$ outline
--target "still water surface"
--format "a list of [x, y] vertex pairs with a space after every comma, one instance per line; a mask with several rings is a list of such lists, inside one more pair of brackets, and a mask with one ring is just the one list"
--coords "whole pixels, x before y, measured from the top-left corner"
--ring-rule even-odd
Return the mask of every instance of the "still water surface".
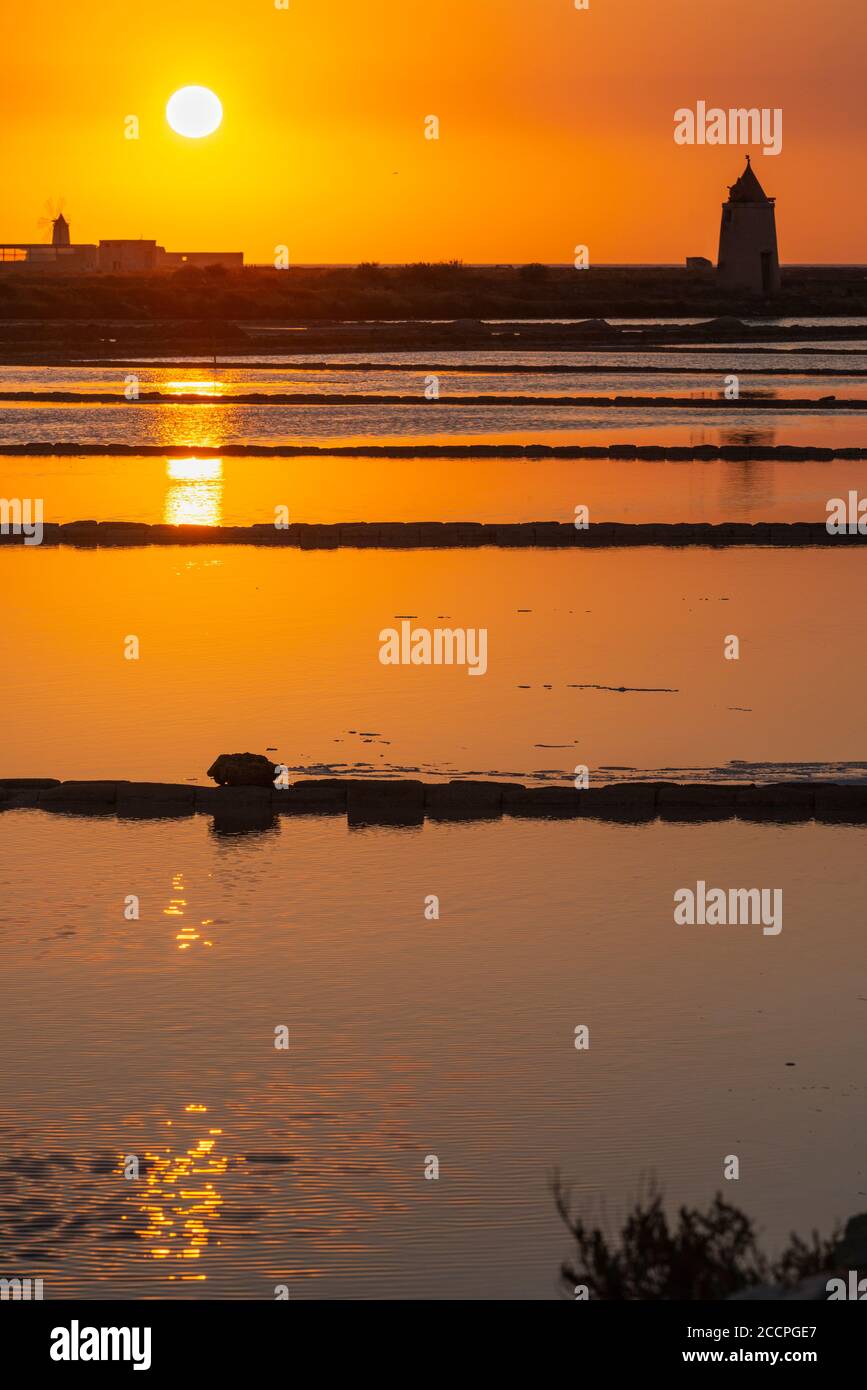
[[[0, 627], [0, 655], [8, 730], [1, 775], [206, 781], [205, 772], [218, 752], [274, 750], [272, 758], [292, 768], [532, 775], [540, 771], [571, 779], [575, 766], [718, 767], [736, 759], [778, 763], [863, 761], [867, 649], [852, 618], [866, 599], [863, 556], [853, 549], [601, 550], [311, 551], [197, 545], [98, 551], [0, 547], [0, 589], [15, 596]], [[380, 633], [406, 617], [416, 626], [487, 629], [487, 671], [480, 677], [458, 666], [383, 666]], [[731, 633], [740, 638], [740, 660], [724, 659], [724, 639]], [[124, 660], [124, 638], [139, 636], [140, 659]]]
[[290, 520], [303, 522], [462, 521], [506, 522], [536, 520], [574, 522], [576, 505], [589, 506], [591, 521], [718, 522], [827, 521], [827, 502], [867, 488], [867, 459], [812, 462], [757, 460], [676, 462], [640, 460], [461, 458], [361, 458], [323, 455], [288, 457], [175, 457], [167, 456], [12, 456], [1, 460], [6, 496], [42, 498], [46, 523], [87, 519], [224, 526], [273, 523], [279, 507], [287, 507]]
[[[555, 1215], [546, 1179], [559, 1165], [585, 1215], [599, 1217], [604, 1201], [612, 1228], [646, 1175], [655, 1172], [672, 1204], [709, 1201], [721, 1187], [724, 1156], [740, 1155], [736, 1202], [758, 1221], [768, 1249], [864, 1208], [865, 1086], [857, 1037], [863, 1032], [867, 973], [863, 935], [865, 829], [810, 825], [614, 826], [585, 821], [349, 830], [343, 820], [293, 819], [251, 836], [216, 836], [207, 819], [133, 823], [17, 812], [0, 815], [0, 933], [4, 962], [0, 1229], [8, 1263], [46, 1280], [46, 1297], [269, 1297], [284, 1283], [293, 1297], [553, 1298], [569, 1242]], [[672, 924], [672, 891], [700, 876], [710, 882], [782, 886], [784, 930], [773, 938], [752, 927], [683, 928]], [[424, 920], [424, 897], [439, 894], [440, 921]], [[141, 920], [124, 920], [124, 898], [139, 895]], [[124, 1180], [122, 1159], [140, 1157], [141, 1178]], [[576, 1025], [590, 1027], [590, 1051], [574, 1050]], [[440, 1180], [424, 1180], [426, 1156], [439, 1157]], [[274, 1049], [275, 1027], [288, 1027], [289, 1050]]]
[[0, 444], [38, 443], [48, 446], [55, 443], [219, 447], [226, 444], [405, 444], [409, 441], [438, 444], [560, 444], [607, 445], [611, 443], [698, 445], [745, 443], [811, 445], [830, 448], [867, 447], [867, 414], [841, 411], [830, 414], [807, 410], [774, 414], [756, 407], [709, 414], [697, 400], [694, 407], [558, 407], [546, 405], [455, 405], [443, 400], [415, 405], [217, 405], [153, 404], [143, 401], [115, 405], [39, 404], [5, 406], [0, 411]]
[[[300, 366], [213, 369], [138, 367], [135, 374], [140, 392], [159, 392], [168, 397], [189, 393], [214, 398], [230, 397], [247, 392], [271, 395], [287, 393], [348, 394], [399, 394], [424, 398], [429, 375], [418, 367], [401, 370], [371, 369], [364, 372], [333, 366], [326, 370]], [[439, 398], [483, 394], [542, 396], [600, 396], [625, 395], [724, 398], [724, 377], [714, 369], [677, 373], [633, 367], [631, 372], [616, 368], [597, 368], [591, 373], [530, 373], [503, 366], [500, 371], [450, 370], [438, 373]], [[112, 393], [123, 400], [129, 372], [118, 367], [64, 367], [0, 366], [0, 391], [31, 392]], [[863, 375], [829, 377], [807, 371], [782, 377], [769, 371], [745, 377], [739, 388], [741, 397], [755, 396], [768, 402], [781, 397], [818, 398], [828, 396], [863, 399], [867, 392], [867, 378]]]
[[[133, 823], [11, 810], [0, 815], [0, 941], [5, 975], [0, 1023], [0, 1240], [17, 1273], [44, 1276], [47, 1297], [262, 1297], [287, 1283], [292, 1297], [552, 1298], [569, 1243], [555, 1213], [547, 1178], [559, 1166], [586, 1216], [616, 1221], [651, 1172], [676, 1204], [711, 1200], [730, 1152], [742, 1159], [735, 1201], [759, 1223], [767, 1249], [865, 1209], [865, 1089], [859, 1049], [867, 991], [863, 827], [743, 824], [618, 826], [588, 821], [349, 829], [343, 819], [282, 819], [254, 834], [219, 835], [208, 818]], [[564, 781], [584, 762], [601, 778], [865, 776], [863, 729], [867, 655], [854, 614], [864, 609], [863, 558], [852, 551], [308, 552], [219, 547], [85, 551], [0, 549], [5, 775], [204, 781], [216, 753], [251, 748], [303, 772], [503, 775]], [[0, 409], [0, 442], [158, 443], [163, 458], [2, 458], [4, 496], [43, 496], [48, 520], [86, 517], [220, 523], [270, 520], [278, 502], [297, 519], [569, 519], [583, 502], [597, 519], [821, 519], [826, 498], [858, 486], [864, 465], [518, 464], [501, 460], [175, 459], [173, 446], [262, 441], [865, 444], [863, 415], [780, 417], [757, 408], [722, 422], [699, 410], [563, 411], [547, 407], [376, 407], [39, 406]], [[522, 354], [522, 359], [605, 366], [608, 377], [516, 377], [509, 353], [435, 354], [455, 371], [449, 390], [717, 390], [706, 371], [796, 366], [804, 377], [752, 380], [757, 389], [860, 395], [860, 380], [812, 376], [819, 368], [863, 369], [862, 342], [820, 351]], [[238, 372], [152, 365], [141, 378], [170, 392], [192, 379], [229, 394], [240, 389], [406, 390], [411, 373], [273, 372], [265, 355]], [[405, 615], [420, 625], [487, 627], [488, 671], [382, 667], [378, 633]], [[671, 894], [697, 881], [783, 888], [784, 929], [675, 927]], [[95, 388], [118, 377], [105, 368], [0, 371], [5, 389]], [[625, 366], [701, 370], [703, 376], [630, 378]], [[490, 380], [460, 370], [476, 359], [502, 369]], [[363, 355], [423, 367], [432, 354]], [[741, 660], [723, 660], [728, 633], [740, 634]], [[574, 1050], [576, 1025], [590, 1027], [590, 1051]], [[128, 633], [141, 640], [140, 660], [123, 659]], [[425, 920], [426, 895], [440, 896], [440, 920]], [[428, 1155], [440, 1159], [439, 1181], [423, 1178]], [[141, 1177], [124, 1180], [126, 1157], [139, 1158]], [[141, 902], [137, 921], [123, 916], [130, 894]]]

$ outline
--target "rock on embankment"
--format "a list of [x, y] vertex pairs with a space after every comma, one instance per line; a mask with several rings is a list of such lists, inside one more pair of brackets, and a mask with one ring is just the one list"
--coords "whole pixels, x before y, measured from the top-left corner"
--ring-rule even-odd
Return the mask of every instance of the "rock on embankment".
[[248, 753], [220, 754], [208, 770], [207, 775], [221, 786], [237, 787], [242, 786], [252, 786], [273, 787], [278, 767], [263, 755]]

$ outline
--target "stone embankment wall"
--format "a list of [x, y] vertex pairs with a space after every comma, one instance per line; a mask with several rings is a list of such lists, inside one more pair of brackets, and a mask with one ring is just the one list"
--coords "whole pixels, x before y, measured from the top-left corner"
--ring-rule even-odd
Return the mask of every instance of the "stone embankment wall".
[[746, 820], [792, 822], [812, 820], [828, 823], [867, 824], [867, 783], [687, 784], [639, 782], [594, 787], [579, 791], [568, 785], [525, 786], [517, 783], [453, 780], [442, 784], [410, 779], [323, 778], [298, 781], [284, 789], [264, 787], [202, 787], [186, 784], [121, 781], [71, 781], [0, 778], [0, 810], [30, 808], [71, 814], [112, 815], [128, 818], [182, 817], [202, 813], [240, 822], [268, 823], [274, 815], [340, 815], [354, 824], [420, 824], [425, 820], [491, 820], [503, 816], [559, 819], [585, 817], [623, 822]]
[[[641, 523], [595, 522], [580, 530], [573, 523], [547, 522], [490, 523], [466, 522], [407, 522], [295, 523], [279, 529], [272, 522], [245, 526], [178, 526], [132, 522], [82, 520], [63, 524], [44, 523], [41, 544], [86, 548], [123, 546], [244, 544], [311, 549], [363, 548], [410, 549], [490, 547], [591, 548], [652, 546], [667, 547], [697, 546], [722, 548], [745, 546], [785, 547], [867, 545], [867, 533], [829, 534], [825, 521], [784, 523]], [[24, 545], [24, 535], [0, 533], [0, 543]]]

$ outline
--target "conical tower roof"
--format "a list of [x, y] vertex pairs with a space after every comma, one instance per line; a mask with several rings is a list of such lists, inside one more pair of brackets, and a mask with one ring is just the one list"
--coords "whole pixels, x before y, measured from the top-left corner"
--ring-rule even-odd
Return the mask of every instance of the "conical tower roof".
[[56, 246], [68, 246], [70, 243], [70, 232], [68, 222], [61, 211], [57, 216], [52, 219], [52, 243]]
[[745, 170], [733, 185], [729, 186], [729, 202], [737, 202], [759, 204], [766, 204], [772, 201], [765, 193], [757, 177], [753, 171], [749, 155], [746, 155], [747, 162]]

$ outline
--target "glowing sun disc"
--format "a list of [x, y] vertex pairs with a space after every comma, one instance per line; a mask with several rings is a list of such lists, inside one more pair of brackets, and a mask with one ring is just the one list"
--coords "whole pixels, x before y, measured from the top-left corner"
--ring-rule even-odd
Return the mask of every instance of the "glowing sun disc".
[[166, 106], [166, 118], [171, 128], [177, 133], [187, 138], [198, 139], [211, 134], [220, 126], [223, 112], [221, 102], [214, 92], [203, 86], [187, 86], [173, 93]]

